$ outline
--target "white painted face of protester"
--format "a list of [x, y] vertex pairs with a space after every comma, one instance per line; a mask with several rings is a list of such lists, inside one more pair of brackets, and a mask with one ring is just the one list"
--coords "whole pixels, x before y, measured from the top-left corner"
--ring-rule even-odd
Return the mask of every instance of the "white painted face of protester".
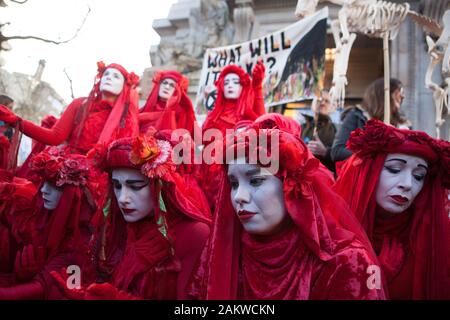
[[240, 97], [242, 90], [242, 86], [240, 83], [240, 79], [238, 75], [234, 73], [230, 73], [225, 76], [224, 81], [224, 95], [226, 99], [237, 99]]
[[281, 180], [265, 169], [255, 165], [245, 163], [239, 159], [229, 164], [228, 171], [228, 176], [231, 186], [231, 200], [235, 211], [243, 227], [248, 233], [256, 235], [269, 235], [276, 234], [285, 223], [288, 217], [284, 202], [283, 184]]
[[139, 170], [128, 168], [120, 168], [112, 170], [112, 182], [116, 198], [120, 209], [125, 221], [129, 223], [136, 222], [150, 215], [153, 211], [154, 206], [151, 194], [151, 190], [148, 185], [149, 183], [149, 178], [143, 175]]
[[376, 191], [376, 201], [378, 205], [388, 212], [395, 214], [403, 212], [409, 208], [422, 189], [424, 184], [424, 180], [427, 173], [428, 166], [426, 161], [419, 157], [398, 153], [394, 153], [387, 156], [382, 170], [380, 174], [378, 185]]
[[175, 91], [176, 81], [170, 78], [166, 78], [161, 81], [158, 96], [163, 100], [168, 100], [173, 95]]
[[100, 91], [105, 92], [107, 92], [114, 95], [119, 95], [122, 91], [125, 80], [125, 79], [122, 73], [118, 70], [114, 68], [109, 68], [104, 71], [104, 72], [100, 81]]
[[63, 192], [62, 189], [53, 184], [53, 183], [47, 181], [45, 182], [44, 182], [40, 190], [42, 194], [42, 196], [44, 203], [44, 208], [48, 210], [54, 210], [58, 205]]

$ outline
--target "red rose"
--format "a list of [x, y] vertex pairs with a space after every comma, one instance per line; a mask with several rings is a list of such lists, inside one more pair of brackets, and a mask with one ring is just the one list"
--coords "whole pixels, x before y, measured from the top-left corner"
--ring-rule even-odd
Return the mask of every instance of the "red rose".
[[45, 180], [54, 180], [58, 172], [61, 167], [62, 158], [53, 156], [48, 153], [44, 151], [34, 156], [31, 162], [30, 166], [31, 170], [35, 172]]
[[390, 147], [403, 143], [405, 140], [404, 134], [397, 132], [394, 127], [386, 125], [379, 120], [371, 119], [366, 124], [365, 128], [359, 128], [352, 132], [347, 144], [348, 149], [361, 156], [366, 156], [370, 154], [382, 152]]
[[69, 155], [64, 161], [61, 169], [58, 174], [58, 177], [56, 183], [57, 186], [61, 186], [65, 184], [71, 184], [77, 186], [86, 184], [86, 180], [89, 173], [89, 168], [84, 157], [80, 155]]

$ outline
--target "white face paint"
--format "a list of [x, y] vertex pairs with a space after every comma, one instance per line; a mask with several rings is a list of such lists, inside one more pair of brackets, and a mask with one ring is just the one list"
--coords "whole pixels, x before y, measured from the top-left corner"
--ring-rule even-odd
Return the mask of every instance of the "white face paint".
[[385, 210], [391, 213], [401, 213], [408, 209], [422, 189], [428, 166], [426, 161], [419, 157], [403, 154], [395, 153], [397, 154], [389, 154], [386, 158], [383, 169], [380, 174], [378, 185], [376, 191], [376, 203]]
[[161, 98], [163, 100], [168, 100], [173, 94], [175, 90], [176, 82], [176, 81], [170, 78], [164, 78], [160, 83], [159, 94], [158, 92], [159, 98]]
[[58, 205], [63, 192], [62, 190], [63, 189], [56, 186], [52, 183], [45, 181], [40, 190], [42, 194], [42, 197], [44, 201], [44, 208], [48, 209], [49, 210], [54, 210]]
[[284, 200], [283, 185], [281, 180], [264, 169], [256, 165], [248, 164], [242, 164], [242, 161], [237, 160], [228, 165], [228, 177], [232, 187], [231, 194], [231, 200], [236, 213], [246, 231], [251, 234], [262, 235], [269, 235], [277, 233], [286, 221], [288, 215], [285, 207]]
[[242, 90], [242, 86], [240, 83], [240, 79], [238, 75], [234, 73], [230, 73], [225, 76], [224, 81], [224, 95], [226, 99], [237, 99], [240, 97]]
[[149, 178], [145, 176], [138, 170], [129, 168], [120, 168], [112, 170], [112, 183], [117, 201], [125, 221], [130, 223], [138, 221], [148, 216], [152, 213], [154, 206], [151, 194], [151, 190], [149, 186]]
[[122, 91], [125, 80], [123, 74], [118, 70], [113, 68], [109, 68], [104, 71], [104, 72], [102, 77], [100, 81], [100, 91], [105, 91], [114, 95], [119, 95]]

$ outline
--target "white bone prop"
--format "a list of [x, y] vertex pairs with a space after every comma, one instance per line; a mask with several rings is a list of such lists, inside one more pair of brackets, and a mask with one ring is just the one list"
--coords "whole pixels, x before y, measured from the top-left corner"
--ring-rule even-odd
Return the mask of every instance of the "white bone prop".
[[389, 123], [389, 118], [390, 112], [386, 110], [390, 110], [389, 83], [390, 78], [388, 64], [388, 39], [394, 39], [398, 33], [399, 27], [410, 11], [408, 3], [398, 4], [384, 1], [370, 0], [298, 0], [295, 14], [300, 18], [310, 15], [314, 13], [319, 2], [329, 2], [342, 6], [338, 13], [340, 30], [342, 38], [339, 32], [333, 29], [337, 27], [336, 23], [332, 21], [332, 28], [336, 44], [336, 51], [339, 51], [334, 62], [334, 71], [331, 92], [333, 102], [338, 104], [338, 106], [342, 106], [345, 96], [345, 86], [347, 83], [346, 75], [351, 47], [356, 36], [351, 34], [360, 33], [373, 37], [384, 38], [383, 43], [385, 70], [385, 113], [385, 122]]
[[[447, 116], [449, 113], [450, 89], [450, 10], [447, 10], [444, 14], [442, 19], [443, 23], [443, 29], [441, 29], [440, 33], [434, 32], [439, 38], [435, 43], [429, 35], [426, 38], [428, 46], [428, 53], [430, 56], [430, 60], [425, 77], [425, 86], [432, 91], [436, 110], [436, 132], [438, 139], [440, 136], [440, 128], [445, 121], [442, 116], [443, 116], [444, 105], [447, 107]], [[432, 77], [434, 70], [439, 63], [442, 63], [441, 74], [444, 81], [442, 85], [433, 82]]]

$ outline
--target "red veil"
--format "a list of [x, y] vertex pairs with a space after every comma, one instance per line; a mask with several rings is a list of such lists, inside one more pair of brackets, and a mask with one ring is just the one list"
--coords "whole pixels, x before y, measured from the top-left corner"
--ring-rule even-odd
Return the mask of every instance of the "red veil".
[[[347, 162], [334, 188], [347, 202], [366, 231], [376, 252], [380, 253], [383, 243], [383, 238], [388, 235], [403, 244], [405, 257], [402, 262], [400, 271], [389, 281], [389, 296], [394, 299], [450, 299], [448, 291], [450, 287], [449, 274], [449, 221], [448, 212], [445, 208], [447, 190], [450, 186], [450, 142], [433, 139], [423, 132], [419, 131], [396, 129], [377, 120], [369, 120], [364, 129], [358, 129], [353, 132], [346, 146], [355, 153]], [[391, 153], [401, 153], [420, 157], [427, 161], [429, 168], [423, 188], [410, 208], [405, 212], [397, 215], [391, 219], [377, 219], [377, 212], [381, 210], [376, 203], [375, 196], [379, 178], [386, 156]]]
[[[173, 129], [183, 128], [188, 130], [193, 139], [194, 133], [195, 115], [192, 103], [187, 93], [189, 80], [179, 72], [171, 70], [166, 71], [160, 71], [156, 72], [153, 78], [153, 87], [143, 108], [140, 110], [141, 132], [145, 132], [151, 125], [159, 130], [166, 129]], [[158, 99], [160, 86], [161, 82], [167, 78], [173, 79], [176, 83], [175, 90], [171, 98], [166, 101]], [[175, 119], [172, 118], [174, 110]]]
[[[260, 124], [255, 124], [253, 128], [257, 131], [261, 138], [269, 142], [272, 135], [279, 136], [280, 169], [275, 175], [283, 181], [284, 195], [286, 208], [293, 223], [277, 235], [266, 237], [253, 236], [243, 231], [230, 200], [230, 186], [225, 174], [226, 167], [222, 172], [219, 200], [214, 216], [213, 225], [210, 239], [201, 257], [199, 267], [191, 284], [191, 295], [200, 299], [376, 299], [384, 297], [383, 289], [377, 290], [368, 289], [366, 285], [367, 275], [366, 270], [369, 265], [377, 265], [377, 260], [363, 231], [342, 199], [329, 189], [330, 181], [324, 181], [328, 175], [320, 174], [323, 169], [304, 144], [298, 137], [279, 129], [261, 129]], [[240, 144], [239, 139], [233, 139], [227, 150], [243, 147], [248, 158], [250, 152], [248, 143]], [[245, 130], [237, 135], [246, 134]], [[270, 150], [269, 145], [265, 151]]]

